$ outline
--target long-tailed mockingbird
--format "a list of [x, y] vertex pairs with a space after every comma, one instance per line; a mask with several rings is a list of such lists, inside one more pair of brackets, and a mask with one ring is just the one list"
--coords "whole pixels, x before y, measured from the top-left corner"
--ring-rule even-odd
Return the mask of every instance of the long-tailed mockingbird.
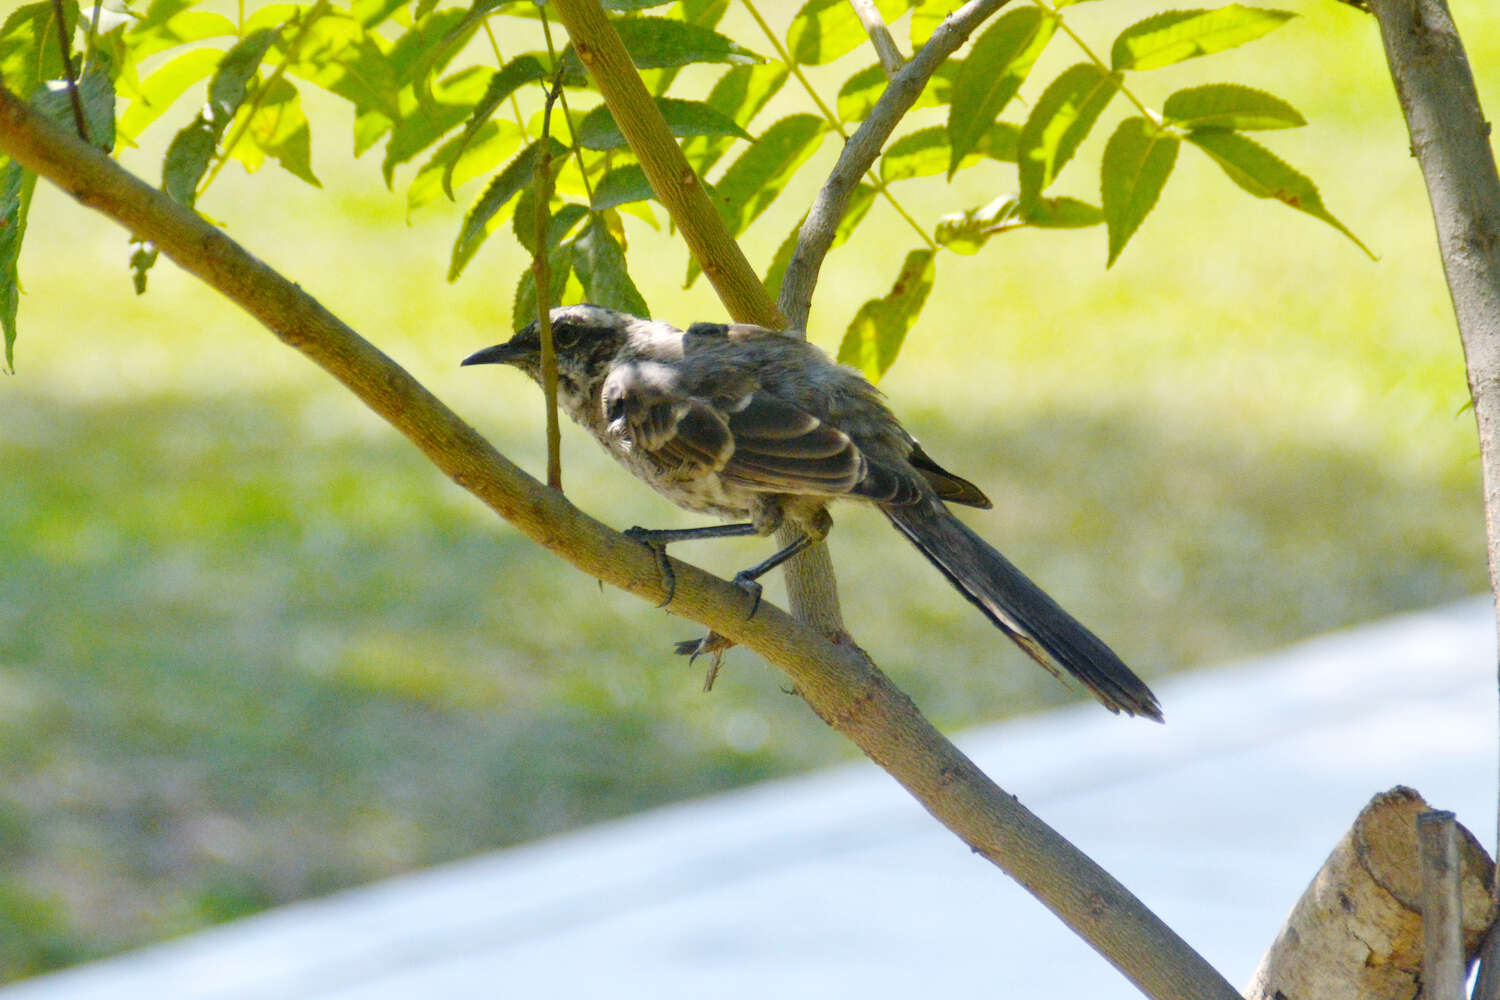
[[[560, 405], [630, 471], [682, 508], [735, 520], [732, 524], [664, 531], [631, 530], [634, 536], [654, 545], [696, 538], [769, 534], [786, 522], [802, 530], [798, 540], [735, 578], [758, 596], [757, 577], [828, 534], [833, 522], [825, 507], [835, 498], [870, 501], [993, 623], [1049, 671], [1072, 673], [1110, 710], [1162, 719], [1156, 696], [1107, 646], [948, 510], [944, 501], [987, 509], [992, 504], [976, 486], [940, 467], [898, 423], [874, 385], [801, 339], [754, 326], [698, 323], [685, 330], [593, 305], [556, 308], [551, 312]], [[507, 342], [478, 351], [461, 364], [506, 363], [541, 381], [540, 341], [534, 322]]]

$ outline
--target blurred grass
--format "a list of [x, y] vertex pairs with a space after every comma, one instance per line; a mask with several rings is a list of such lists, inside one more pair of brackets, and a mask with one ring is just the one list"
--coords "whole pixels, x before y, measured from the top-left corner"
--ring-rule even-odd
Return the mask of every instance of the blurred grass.
[[[665, 649], [695, 628], [586, 580], [497, 521], [316, 370], [164, 261], [144, 299], [130, 296], [122, 234], [43, 187], [26, 248], [17, 376], [0, 387], [0, 975], [10, 979], [358, 882], [851, 755], [753, 656], [732, 652], [713, 695]], [[1276, 204], [1253, 201], [1187, 149], [1160, 208], [1109, 272], [1101, 232], [1008, 234], [975, 258], [943, 257], [929, 309], [885, 386], [896, 410], [938, 459], [984, 485], [997, 509], [969, 520], [1151, 677], [1266, 649], [1313, 632], [1469, 594], [1485, 586], [1477, 460], [1460, 353], [1420, 183], [1369, 18], [1323, 2], [1267, 42], [1216, 58], [1217, 77], [1262, 85], [1297, 103], [1314, 125], [1263, 140], [1321, 184], [1326, 204], [1381, 256], [1373, 264], [1332, 230]], [[402, 199], [380, 190], [374, 161], [347, 166], [343, 112], [315, 107], [322, 194], [269, 170], [249, 179], [227, 170], [203, 203], [232, 233], [383, 347], [529, 468], [541, 468], [539, 393], [512, 372], [459, 372], [455, 359], [504, 337], [521, 255], [500, 235], [456, 287], [441, 280], [457, 209], [404, 221]], [[870, 512], [846, 508], [832, 539], [848, 621], [859, 639], [938, 722], [950, 728], [1075, 698], [1013, 650]], [[860, 301], [883, 291], [913, 235], [882, 206], [825, 268], [811, 334], [831, 349]], [[618, 525], [692, 523], [611, 466], [582, 435], [565, 432], [565, 477], [574, 502]], [[636, 273], [658, 314], [682, 323], [720, 315], [706, 285], [677, 289], [683, 257], [669, 236], [634, 227]], [[1453, 3], [1488, 106], [1500, 104], [1500, 29], [1478, 0]], [[919, 219], [986, 201], [1014, 175], [986, 166], [951, 191], [924, 181], [897, 190]], [[1103, 39], [1150, 8], [1128, 3], [1069, 11], [1086, 38]], [[684, 547], [683, 556], [728, 573], [764, 552], [752, 542]], [[793, 198], [748, 234], [752, 260], [766, 260], [799, 211]], [[1061, 188], [1092, 198], [1097, 150], [1085, 147]], [[1141, 95], [1156, 101], [1203, 66], [1140, 76]], [[154, 177], [150, 153], [124, 161]], [[1058, 40], [1053, 72], [1075, 56]]]

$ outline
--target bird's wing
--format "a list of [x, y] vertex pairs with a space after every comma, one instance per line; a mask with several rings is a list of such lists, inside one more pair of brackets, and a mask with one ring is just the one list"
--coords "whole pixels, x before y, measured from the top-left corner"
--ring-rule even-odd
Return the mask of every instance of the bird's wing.
[[676, 467], [689, 466], [717, 472], [730, 460], [734, 447], [732, 435], [725, 420], [706, 402], [683, 394], [675, 372], [668, 366], [651, 361], [619, 366], [607, 377], [602, 388], [600, 401], [610, 433], [634, 448], [654, 456], [665, 465]]
[[881, 469], [875, 469], [847, 434], [763, 388], [755, 387], [732, 399], [687, 395], [674, 368], [648, 361], [617, 367], [605, 381], [600, 401], [611, 433], [670, 467], [701, 469], [718, 473], [725, 481], [756, 491], [838, 496], [853, 493], [879, 500], [889, 500], [893, 491], [902, 492]]
[[733, 452], [720, 472], [725, 479], [751, 489], [779, 492], [806, 493], [834, 496], [854, 492], [869, 470], [864, 455], [847, 435], [803, 410], [763, 390], [755, 390], [722, 409], [733, 441]]

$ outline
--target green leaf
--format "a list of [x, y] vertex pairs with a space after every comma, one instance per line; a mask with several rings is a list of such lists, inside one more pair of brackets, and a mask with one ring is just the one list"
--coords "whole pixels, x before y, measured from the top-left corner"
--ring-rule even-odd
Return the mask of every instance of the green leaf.
[[474, 179], [490, 173], [518, 148], [524, 136], [521, 128], [510, 121], [488, 121], [461, 149], [458, 137], [448, 140], [421, 168], [407, 188], [407, 214], [409, 219], [418, 209], [444, 195], [453, 200], [453, 190]]
[[[841, 120], [848, 122], [862, 121], [868, 115], [885, 91], [889, 81], [878, 62], [854, 74], [840, 88], [837, 98], [837, 112]], [[912, 109], [947, 104], [951, 99], [954, 85], [962, 64], [958, 59], [949, 59], [939, 66], [913, 105]]]
[[[23, 99], [30, 99], [36, 89], [46, 80], [60, 78], [64, 75], [55, 19], [50, 0], [40, 0], [15, 9], [0, 26], [0, 81]], [[64, 8], [68, 18], [67, 30], [70, 37], [76, 24], [77, 6], [68, 3]]]
[[288, 71], [350, 102], [357, 114], [376, 109], [393, 120], [400, 116], [397, 80], [391, 64], [376, 38], [355, 18], [329, 11], [305, 29]]
[[809, 114], [794, 114], [776, 122], [728, 168], [715, 186], [714, 199], [733, 235], [739, 235], [768, 207], [801, 164], [815, 152], [826, 131], [826, 125], [820, 117]]
[[208, 106], [205, 110], [210, 113], [209, 121], [214, 125], [219, 136], [245, 99], [249, 82], [253, 79], [267, 51], [276, 38], [276, 31], [268, 28], [259, 30], [245, 37], [224, 54], [210, 82], [208, 90]]
[[[533, 55], [523, 55], [509, 61], [506, 65], [492, 74], [483, 94], [470, 113], [463, 132], [456, 140], [459, 155], [485, 125], [504, 100], [512, 95], [518, 88], [526, 83], [544, 79], [546, 75], [545, 69]], [[456, 155], [449, 159], [450, 167], [443, 174], [443, 188], [449, 198], [453, 198], [451, 182], [452, 169], [460, 157]]]
[[1016, 93], [1055, 30], [1056, 22], [1038, 7], [1026, 5], [1003, 16], [975, 41], [969, 57], [964, 60], [955, 83], [947, 126], [950, 139], [949, 178], [956, 171], [963, 160], [975, 147]]
[[219, 135], [218, 130], [201, 115], [175, 135], [165, 154], [163, 168], [163, 188], [169, 196], [180, 203], [191, 207], [195, 204], [198, 184], [206, 170], [215, 150]]
[[[550, 250], [555, 250], [590, 213], [589, 207], [578, 203], [569, 202], [562, 205], [548, 216], [547, 245]], [[535, 254], [535, 187], [527, 187], [517, 200], [512, 230], [519, 244], [530, 254]]]
[[0, 157], [0, 335], [3, 335], [5, 369], [14, 372], [14, 346], [18, 332], [17, 321], [20, 286], [18, 268], [18, 259], [26, 228], [36, 175], [25, 170], [16, 162], [6, 157]]
[[[746, 64], [765, 62], [764, 58], [710, 28], [698, 24], [661, 17], [634, 17], [611, 20], [637, 68], [646, 69], [682, 66], [695, 63], [715, 63]], [[564, 53], [565, 72], [572, 77], [582, 75], [582, 66], [571, 43]]]
[[538, 158], [545, 142], [550, 144], [551, 157], [566, 155], [567, 149], [553, 137], [530, 144], [494, 178], [466, 214], [453, 248], [448, 276], [450, 282], [457, 280], [463, 269], [490, 233], [508, 217], [506, 210], [517, 193], [531, 183]]
[[[1105, 220], [1101, 208], [1077, 199], [1064, 196], [1062, 197], [1044, 198], [1031, 207], [1022, 207], [1021, 220], [1024, 225], [1040, 228], [1055, 228], [1062, 229], [1094, 227]], [[1001, 227], [998, 231], [1013, 227]]]
[[263, 29], [271, 29], [279, 32], [288, 25], [300, 26], [303, 17], [309, 12], [310, 8], [302, 4], [287, 2], [272, 2], [256, 8], [246, 17], [241, 29], [235, 34], [246, 36], [255, 31]]
[[913, 11], [909, 27], [909, 39], [914, 53], [927, 43], [933, 33], [951, 11], [952, 5], [938, 0], [923, 0]]
[[1302, 115], [1288, 103], [1266, 92], [1237, 84], [1210, 84], [1177, 91], [1167, 98], [1162, 109], [1167, 122], [1189, 128], [1224, 128], [1244, 131], [1301, 127], [1307, 123]]
[[[115, 140], [115, 95], [113, 83], [103, 66], [96, 64], [83, 74], [76, 82], [80, 105], [83, 111], [84, 125], [90, 144], [107, 151], [113, 148]], [[46, 81], [32, 99], [32, 106], [54, 121], [65, 126], [70, 132], [77, 131], [72, 100], [66, 80]]]
[[119, 135], [128, 141], [133, 140], [158, 118], [191, 86], [209, 75], [217, 65], [221, 54], [214, 49], [198, 48], [175, 57], [160, 67], [141, 84], [138, 96], [121, 115], [118, 122]]
[[478, 22], [471, 21], [467, 11], [457, 8], [446, 8], [427, 13], [398, 38], [387, 54], [387, 61], [397, 88], [418, 83], [443, 69], [478, 27]]
[[185, 4], [156, 2], [152, 4], [144, 18], [126, 32], [132, 59], [138, 64], [158, 52], [215, 37], [236, 37], [239, 33], [234, 23], [220, 13], [190, 8]]
[[595, 304], [643, 317], [649, 316], [647, 304], [629, 276], [623, 250], [610, 232], [601, 214], [594, 214], [588, 226], [574, 241], [573, 267], [581, 282], [588, 300]]
[[[847, 0], [808, 0], [795, 16], [787, 31], [786, 46], [794, 62], [803, 64], [820, 65], [833, 61], [866, 41], [868, 37], [857, 15]], [[908, 0], [876, 0], [876, 6], [888, 24], [914, 4]]]
[[1234, 183], [1256, 197], [1275, 199], [1332, 226], [1342, 233], [1374, 260], [1374, 255], [1356, 236], [1325, 208], [1316, 185], [1307, 177], [1285, 163], [1264, 147], [1239, 133], [1218, 129], [1206, 129], [1189, 132], [1187, 139], [1209, 154]]
[[198, 184], [206, 170], [221, 137], [245, 100], [249, 84], [276, 35], [275, 29], [265, 28], [249, 34], [221, 57], [208, 86], [208, 100], [204, 108], [191, 123], [176, 134], [167, 149], [163, 167], [163, 188], [170, 197], [191, 208], [195, 203]]
[[159, 255], [159, 251], [153, 242], [134, 237], [129, 242], [130, 254], [128, 260], [131, 273], [133, 287], [137, 296], [145, 294], [149, 271], [155, 264]]
[[350, 14], [363, 28], [372, 29], [389, 19], [394, 13], [405, 5], [406, 0], [353, 0], [350, 4]]
[[984, 206], [940, 217], [934, 229], [934, 238], [938, 244], [961, 254], [970, 255], [977, 253], [993, 234], [1021, 226], [1019, 200], [1018, 196], [1008, 195], [996, 199]]
[[942, 216], [933, 231], [936, 242], [958, 253], [969, 255], [976, 254], [992, 236], [1024, 227], [1047, 228], [1081, 228], [1099, 224], [1104, 218], [1099, 208], [1077, 199], [1067, 197], [1043, 198], [1024, 210], [1019, 195], [1007, 195], [996, 199], [982, 207]]
[[[747, 140], [751, 137], [730, 118], [704, 102], [669, 98], [654, 98], [655, 102], [674, 137], [681, 138], [696, 136], [730, 136]], [[629, 145], [606, 106], [601, 104], [590, 111], [579, 124], [576, 137], [578, 144], [587, 149], [599, 151], [621, 148]]]
[[1020, 133], [1017, 157], [1019, 167], [1020, 191], [1023, 205], [1033, 206], [1070, 159], [1119, 88], [1121, 76], [1104, 70], [1093, 63], [1079, 63], [1061, 73], [1040, 96]]
[[653, 191], [640, 164], [628, 164], [608, 171], [594, 187], [591, 207], [597, 212], [625, 204], [647, 200], [653, 197]]
[[[531, 268], [527, 266], [518, 282], [513, 301], [513, 329], [519, 329], [536, 320], [538, 315], [535, 275]], [[549, 300], [555, 307], [563, 297], [573, 265], [574, 246], [570, 243], [559, 245], [548, 254], [550, 278], [550, 289]]]
[[471, 66], [460, 71], [440, 83], [435, 89], [431, 100], [425, 103], [413, 103], [408, 112], [393, 126], [382, 163], [382, 173], [388, 186], [392, 184], [395, 168], [415, 157], [469, 117], [473, 107], [481, 99], [491, 76], [482, 66]]
[[889, 293], [882, 298], [868, 301], [861, 307], [847, 329], [839, 348], [837, 361], [859, 368], [872, 382], [878, 380], [893, 364], [908, 333], [916, 321], [935, 281], [934, 250], [922, 249], [909, 252]]
[[[886, 182], [945, 173], [951, 163], [947, 129], [942, 126], [931, 126], [906, 135], [890, 144], [880, 162], [880, 177]], [[995, 122], [973, 150], [960, 164], [960, 169], [987, 158], [1004, 162], [1016, 161], [1019, 127], [1005, 122]]]
[[1169, 65], [1232, 48], [1260, 38], [1297, 15], [1283, 10], [1249, 7], [1236, 3], [1221, 8], [1169, 11], [1151, 16], [1127, 28], [1116, 37], [1111, 50], [1111, 63], [1114, 70], [1147, 70]]
[[1180, 140], [1142, 117], [1131, 117], [1121, 122], [1107, 144], [1102, 158], [1101, 175], [1102, 208], [1108, 232], [1108, 266], [1112, 266], [1127, 242], [1155, 205], [1176, 161]]
[[[747, 128], [755, 117], [781, 88], [789, 77], [789, 69], [780, 62], [732, 67], [716, 82], [707, 99], [708, 105], [727, 116], [742, 128]], [[683, 154], [701, 177], [722, 157], [734, 141], [729, 135], [692, 137], [682, 144]]]
[[283, 77], [273, 82], [250, 119], [242, 138], [231, 154], [253, 172], [266, 156], [273, 158], [290, 173], [315, 187], [322, 187], [310, 165], [310, 130], [296, 87]]

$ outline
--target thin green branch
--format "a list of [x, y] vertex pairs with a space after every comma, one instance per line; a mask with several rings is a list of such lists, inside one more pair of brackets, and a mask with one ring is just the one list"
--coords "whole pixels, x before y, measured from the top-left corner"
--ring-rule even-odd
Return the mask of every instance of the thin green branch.
[[[481, 23], [484, 31], [489, 41], [498, 68], [504, 67], [505, 61], [489, 21], [489, 17], [485, 17]], [[512, 91], [509, 100], [517, 124], [524, 134], [525, 128], [525, 122], [515, 91]]]
[[532, 269], [536, 289], [537, 325], [541, 349], [542, 382], [546, 410], [547, 480], [551, 488], [561, 491], [560, 432], [557, 401], [558, 379], [555, 349], [550, 318], [551, 302], [550, 297], [551, 271], [548, 253], [549, 206], [552, 193], [550, 132], [552, 108], [562, 91], [560, 64], [544, 103], [541, 142], [534, 172], [534, 238], [535, 242]]

